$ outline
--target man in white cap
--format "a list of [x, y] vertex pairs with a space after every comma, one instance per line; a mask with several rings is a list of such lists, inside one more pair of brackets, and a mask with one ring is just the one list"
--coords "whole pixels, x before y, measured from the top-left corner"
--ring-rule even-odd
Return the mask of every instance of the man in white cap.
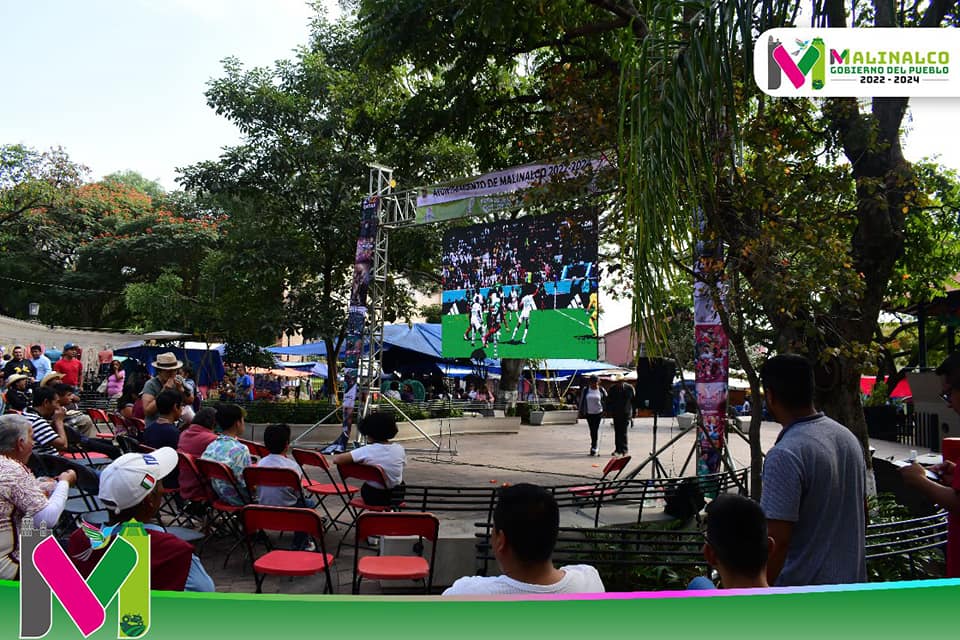
[[[192, 545], [171, 534], [165, 532], [161, 527], [148, 523], [154, 519], [161, 505], [161, 480], [179, 466], [177, 452], [168, 446], [149, 453], [128, 453], [115, 460], [103, 470], [100, 477], [99, 500], [110, 513], [109, 526], [99, 534], [109, 536], [113, 527], [132, 520], [143, 523], [150, 538], [151, 576], [151, 588], [155, 590], [214, 592], [213, 582], [194, 553]], [[68, 552], [83, 577], [88, 577], [110, 544], [104, 544], [95, 550], [91, 543], [90, 526], [83, 526], [71, 535], [68, 544]]]
[[183, 364], [173, 352], [166, 352], [158, 355], [156, 360], [152, 364], [157, 374], [148, 380], [142, 390], [142, 403], [147, 427], [157, 421], [158, 415], [156, 400], [157, 396], [165, 389], [179, 390], [183, 397], [183, 405], [193, 404], [193, 395], [184, 383], [184, 379], [179, 374]]

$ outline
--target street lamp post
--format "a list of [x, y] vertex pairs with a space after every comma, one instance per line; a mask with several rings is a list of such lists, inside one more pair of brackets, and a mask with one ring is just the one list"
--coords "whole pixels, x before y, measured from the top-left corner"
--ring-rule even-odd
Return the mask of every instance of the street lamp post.
[[40, 305], [36, 302], [29, 302], [28, 305], [28, 314], [31, 322], [38, 322], [39, 309]]

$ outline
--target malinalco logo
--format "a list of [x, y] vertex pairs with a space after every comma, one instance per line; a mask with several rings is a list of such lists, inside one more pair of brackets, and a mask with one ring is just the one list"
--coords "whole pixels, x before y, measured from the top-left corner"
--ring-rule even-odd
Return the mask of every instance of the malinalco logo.
[[[108, 547], [88, 577], [84, 578], [71, 559], [45, 528], [33, 529], [32, 518], [24, 518], [20, 541], [21, 563], [20, 598], [20, 637], [24, 639], [44, 638], [51, 632], [53, 624], [53, 599], [57, 599], [85, 639], [106, 623], [107, 608], [117, 598], [117, 639], [143, 638], [150, 628], [150, 538], [141, 523], [133, 521], [100, 530], [86, 525], [85, 531], [91, 543], [90, 552]], [[113, 544], [108, 544], [115, 533]], [[60, 628], [60, 638], [65, 635]]]
[[808, 41], [795, 40], [792, 46], [793, 50], [791, 53], [785, 45], [771, 35], [768, 39], [767, 47], [769, 56], [768, 69], [767, 88], [771, 90], [780, 89], [783, 75], [797, 89], [803, 86], [809, 78], [812, 90], [822, 90], [825, 84], [826, 50], [823, 38], [818, 37]]
[[754, 75], [758, 86], [768, 95], [786, 97], [853, 97], [898, 96], [960, 97], [960, 72], [951, 63], [960, 58], [960, 40], [955, 29], [890, 28], [879, 29], [779, 28], [762, 33], [754, 48]]

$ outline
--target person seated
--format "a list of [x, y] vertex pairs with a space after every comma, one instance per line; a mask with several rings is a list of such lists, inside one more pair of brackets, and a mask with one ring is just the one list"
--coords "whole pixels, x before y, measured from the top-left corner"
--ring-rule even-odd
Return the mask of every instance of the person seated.
[[406, 461], [405, 451], [402, 445], [389, 442], [399, 433], [396, 421], [392, 413], [372, 412], [358, 424], [358, 431], [367, 438], [368, 444], [348, 452], [336, 454], [332, 460], [336, 464], [354, 463], [381, 466], [386, 477], [387, 487], [376, 481], [367, 481], [361, 487], [361, 496], [368, 505], [388, 506], [401, 499], [404, 491], [403, 472]]
[[[201, 457], [206, 449], [216, 438], [214, 431], [216, 424], [216, 410], [211, 407], [203, 407], [194, 417], [193, 423], [180, 433], [178, 441], [178, 450], [197, 458]], [[206, 493], [203, 489], [201, 480], [194, 474], [189, 472], [180, 472], [178, 479], [181, 497], [185, 500], [200, 502], [206, 497]]]
[[116, 460], [123, 452], [119, 448], [108, 442], [87, 434], [97, 432], [90, 417], [75, 408], [77, 399], [74, 389], [68, 385], [56, 382], [53, 387], [57, 403], [64, 411], [63, 425], [70, 445], [74, 447], [79, 447], [84, 451], [100, 453]]
[[251, 456], [248, 448], [237, 439], [244, 435], [246, 411], [236, 404], [222, 404], [217, 409], [217, 422], [221, 431], [207, 447], [200, 458], [222, 463], [231, 468], [239, 487], [234, 487], [227, 482], [215, 479], [212, 483], [214, 489], [223, 501], [235, 506], [241, 506], [249, 501], [243, 477], [243, 469], [251, 465]]
[[18, 541], [22, 518], [31, 518], [34, 527], [46, 526], [51, 529], [56, 525], [64, 509], [70, 488], [76, 481], [76, 474], [72, 469], [61, 473], [56, 480], [35, 478], [26, 465], [34, 448], [32, 427], [29, 419], [21, 415], [9, 414], [0, 417], [0, 580], [18, 580], [20, 559]]
[[413, 390], [412, 386], [409, 384], [404, 384], [402, 390], [400, 394], [400, 400], [405, 403], [412, 403], [416, 402], [416, 397]]
[[[193, 546], [172, 534], [165, 532], [162, 527], [148, 523], [156, 517], [162, 503], [161, 480], [177, 469], [178, 459], [177, 452], [167, 446], [148, 453], [127, 453], [109, 464], [100, 475], [99, 501], [109, 510], [109, 525], [114, 526], [134, 520], [142, 523], [150, 538], [151, 586], [152, 590], [214, 592], [214, 583], [195, 554]], [[88, 577], [109, 546], [93, 549], [88, 534], [81, 528], [73, 532], [68, 541], [68, 553], [82, 576]]]
[[23, 414], [30, 420], [33, 431], [34, 452], [41, 455], [58, 455], [60, 451], [66, 451], [69, 446], [69, 441], [64, 424], [65, 410], [57, 403], [57, 395], [53, 388], [47, 387], [40, 387], [33, 393], [33, 409]]
[[[703, 554], [709, 565], [718, 571], [723, 588], [769, 588], [767, 578], [767, 560], [774, 543], [767, 533], [766, 516], [758, 503], [746, 497], [734, 494], [721, 494], [706, 507], [707, 518]], [[715, 589], [715, 585], [708, 578], [701, 576], [690, 582], [689, 589]]]
[[[291, 430], [288, 424], [281, 423], [268, 425], [264, 431], [264, 444], [270, 453], [259, 461], [257, 466], [262, 467], [290, 469], [296, 473], [302, 479], [303, 473], [297, 462], [287, 457], [291, 436]], [[289, 488], [264, 486], [259, 488], [257, 501], [261, 504], [280, 506], [306, 506], [301, 496], [300, 492], [296, 492]]]
[[22, 374], [14, 374], [6, 378], [5, 404], [7, 412], [16, 413], [21, 413], [32, 406], [32, 391], [28, 386], [32, 379], [28, 375]]
[[393, 400], [397, 401], [401, 401], [401, 394], [399, 390], [399, 383], [396, 381], [391, 381], [389, 387], [389, 388], [384, 394], [384, 396]]
[[522, 483], [500, 489], [493, 517], [494, 525], [489, 542], [503, 575], [492, 577], [469, 576], [460, 578], [444, 592], [443, 596], [529, 594], [544, 593], [596, 593], [606, 591], [597, 570], [590, 565], [570, 565], [556, 568], [551, 560], [559, 530], [559, 508], [552, 494], [544, 488], [530, 484]]
[[175, 389], [165, 389], [156, 396], [157, 415], [155, 421], [146, 426], [141, 437], [143, 444], [155, 449], [163, 447], [177, 448], [180, 435], [178, 427], [183, 405], [183, 395]]

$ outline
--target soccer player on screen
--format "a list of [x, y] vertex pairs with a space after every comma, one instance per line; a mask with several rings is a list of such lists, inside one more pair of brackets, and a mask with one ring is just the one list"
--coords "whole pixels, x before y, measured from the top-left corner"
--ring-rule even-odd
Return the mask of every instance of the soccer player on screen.
[[530, 315], [532, 311], [537, 309], [535, 298], [541, 289], [538, 283], [532, 293], [527, 294], [521, 299], [520, 304], [521, 309], [518, 322], [514, 328], [511, 340], [515, 339], [517, 330], [522, 322], [524, 326], [524, 330], [520, 343], [525, 345], [528, 332]]
[[[520, 304], [518, 292], [518, 285], [513, 285], [506, 303], [507, 310], [512, 316], [512, 323], [514, 326], [514, 333], [519, 323], [519, 310]], [[506, 324], [508, 330], [511, 323], [508, 321]], [[511, 316], [507, 316], [510, 321]]]
[[487, 347], [491, 337], [493, 338], [494, 345], [498, 344], [499, 338], [499, 331], [501, 326], [502, 316], [502, 305], [500, 297], [495, 289], [491, 288], [488, 298], [487, 305], [487, 332], [483, 337], [483, 346]]
[[471, 341], [471, 346], [475, 346], [475, 341], [478, 335], [483, 335], [482, 324], [482, 317], [483, 305], [475, 296], [470, 308], [470, 323], [463, 339]]

